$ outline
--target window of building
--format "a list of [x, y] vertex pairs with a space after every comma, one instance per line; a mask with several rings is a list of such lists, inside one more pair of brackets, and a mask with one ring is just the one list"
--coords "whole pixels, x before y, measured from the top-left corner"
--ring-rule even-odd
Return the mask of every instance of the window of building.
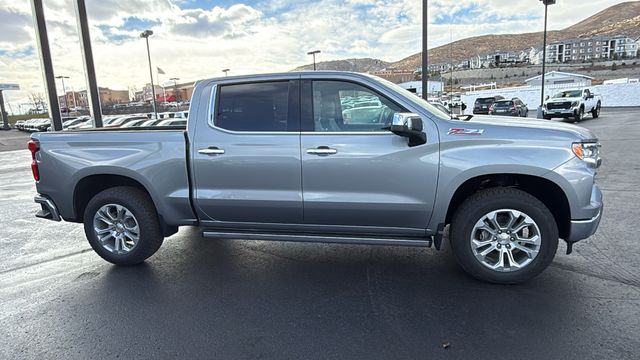
[[584, 47], [585, 45], [584, 41], [583, 43], [582, 41], [580, 44], [581, 47]]
[[588, 48], [587, 50], [589, 54], [590, 53], [592, 52], [592, 48]]
[[[278, 81], [276, 82], [265, 82], [245, 84], [223, 85], [220, 89], [215, 125], [221, 128], [234, 131], [299, 131], [299, 123], [297, 115], [289, 119], [289, 81]], [[288, 124], [290, 120], [292, 124]]]
[[590, 42], [592, 41], [588, 42], [588, 46], [592, 46], [592, 42]]

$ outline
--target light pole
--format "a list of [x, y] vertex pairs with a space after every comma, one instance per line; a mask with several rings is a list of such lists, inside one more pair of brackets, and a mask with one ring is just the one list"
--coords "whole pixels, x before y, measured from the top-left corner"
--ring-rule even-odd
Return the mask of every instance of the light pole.
[[156, 120], [158, 117], [156, 106], [156, 99], [154, 83], [153, 78], [151, 60], [150, 56], [149, 43], [149, 39], [148, 41], [149, 36], [153, 35], [153, 31], [151, 30], [144, 30], [140, 35], [141, 38], [145, 38], [147, 50], [149, 67], [151, 83], [152, 95], [152, 101], [153, 111], [155, 115]]
[[64, 79], [69, 79], [69, 76], [57, 76], [54, 78], [59, 79], [61, 79], [62, 85], [63, 94], [64, 98], [64, 105], [66, 109], [67, 114], [69, 113], [69, 109], [67, 101], [66, 92], [64, 81]]
[[307, 55], [312, 55], [313, 57], [313, 70], [316, 71], [316, 54], [321, 53], [321, 51], [319, 50], [313, 50], [315, 51], [311, 51], [307, 52]]
[[[174, 81], [174, 87], [175, 101], [177, 102], [179, 98], [177, 87], [177, 80], [181, 80], [179, 79], [181, 78], [173, 77], [169, 79]], [[166, 99], [165, 100], [166, 102]]]
[[226, 78], [228, 74], [228, 73], [230, 70], [229, 68], [225, 68], [227, 69], [223, 69], [222, 71], [225, 75]]
[[542, 113], [542, 109], [544, 102], [544, 94], [546, 63], [546, 55], [547, 25], [548, 5], [552, 5], [556, 3], [556, 0], [541, 0], [545, 7], [544, 25], [543, 48], [542, 70], [541, 85], [541, 92], [540, 109], [538, 112], [538, 118], [542, 118], [543, 114]]
[[422, 74], [421, 78], [422, 84], [422, 98], [427, 101], [428, 98], [428, 41], [427, 37], [428, 23], [428, 0], [423, 0], [422, 13]]

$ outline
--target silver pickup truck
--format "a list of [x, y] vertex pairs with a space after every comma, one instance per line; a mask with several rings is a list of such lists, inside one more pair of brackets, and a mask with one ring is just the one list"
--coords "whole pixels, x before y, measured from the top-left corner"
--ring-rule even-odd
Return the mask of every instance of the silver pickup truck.
[[573, 243], [595, 233], [602, 214], [602, 194], [593, 180], [601, 161], [598, 141], [590, 131], [573, 125], [512, 118], [453, 120], [413, 94], [385, 80], [361, 74], [340, 72], [294, 72], [290, 73], [218, 78], [198, 82], [194, 90], [186, 129], [104, 129], [33, 134], [29, 146], [33, 156], [32, 168], [38, 191], [35, 201], [42, 206], [36, 217], [82, 223], [89, 243], [100, 256], [111, 263], [128, 265], [142, 262], [157, 251], [165, 238], [175, 233], [179, 226], [201, 226], [204, 237], [253, 240], [272, 240], [440, 247], [448, 224], [451, 249], [462, 268], [474, 277], [496, 283], [519, 283], [540, 274], [553, 260], [560, 238], [568, 243], [568, 253]]

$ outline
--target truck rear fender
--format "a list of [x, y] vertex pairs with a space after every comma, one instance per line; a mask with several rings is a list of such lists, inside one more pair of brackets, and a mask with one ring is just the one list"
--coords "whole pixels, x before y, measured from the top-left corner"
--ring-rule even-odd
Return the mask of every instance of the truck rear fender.
[[[166, 237], [177, 231], [177, 224], [170, 219], [182, 219], [185, 214], [176, 214], [178, 208], [183, 208], [182, 203], [184, 195], [174, 194], [161, 201], [160, 196], [153, 191], [154, 187], [144, 178], [137, 173], [125, 168], [108, 166], [106, 167], [92, 167], [75, 175], [78, 180], [75, 183], [73, 194], [73, 209], [74, 217], [73, 221], [82, 222], [85, 208], [89, 201], [98, 193], [109, 188], [120, 186], [129, 186], [137, 188], [148, 194], [155, 206], [158, 213], [159, 219], [164, 231]], [[177, 208], [171, 203], [176, 203]], [[181, 204], [177, 204], [178, 200]]]

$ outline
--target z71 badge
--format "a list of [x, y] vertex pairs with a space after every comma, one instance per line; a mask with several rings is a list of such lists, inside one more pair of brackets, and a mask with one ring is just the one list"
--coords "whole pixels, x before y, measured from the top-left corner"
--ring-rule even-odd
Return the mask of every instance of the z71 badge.
[[484, 129], [476, 129], [456, 128], [450, 128], [448, 132], [448, 135], [456, 135], [475, 136], [483, 135]]

